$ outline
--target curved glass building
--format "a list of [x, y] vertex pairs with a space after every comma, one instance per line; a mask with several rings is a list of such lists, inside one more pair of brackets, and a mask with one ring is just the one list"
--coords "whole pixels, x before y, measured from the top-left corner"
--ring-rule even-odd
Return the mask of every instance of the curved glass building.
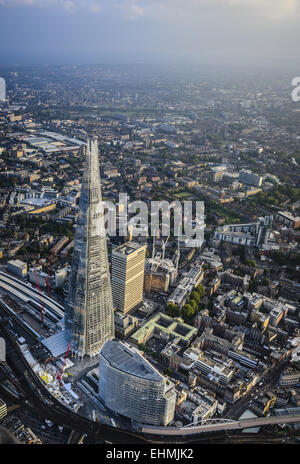
[[176, 395], [173, 384], [169, 382], [141, 355], [137, 349], [131, 347], [124, 343], [113, 340], [109, 340], [104, 345], [100, 353], [99, 374], [99, 397], [106, 407], [115, 412], [124, 416], [132, 419], [139, 423], [153, 425], [161, 425], [165, 426], [173, 420], [176, 400]]

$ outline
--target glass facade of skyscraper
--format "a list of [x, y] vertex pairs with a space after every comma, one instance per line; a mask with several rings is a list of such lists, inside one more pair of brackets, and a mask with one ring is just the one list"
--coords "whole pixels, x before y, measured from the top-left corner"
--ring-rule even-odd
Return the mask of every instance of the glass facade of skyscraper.
[[0, 101], [5, 101], [6, 99], [6, 83], [4, 78], [0, 77]]
[[113, 306], [104, 222], [104, 214], [102, 202], [97, 141], [88, 142], [85, 167], [82, 182], [80, 201], [80, 211], [76, 226], [75, 241], [72, 263], [72, 267], [66, 304], [65, 324], [66, 330], [71, 339], [71, 350], [80, 356], [88, 355], [93, 356], [99, 352], [105, 341], [114, 338]]

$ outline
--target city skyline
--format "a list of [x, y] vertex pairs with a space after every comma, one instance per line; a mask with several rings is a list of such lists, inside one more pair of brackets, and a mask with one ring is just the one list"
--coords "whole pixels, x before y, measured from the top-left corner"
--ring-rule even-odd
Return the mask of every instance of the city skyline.
[[[300, 402], [300, 101], [299, 41], [300, 0], [0, 0], [0, 442], [31, 444], [99, 444], [100, 453], [111, 447], [104, 457], [139, 460], [156, 457], [176, 459], [196, 456], [194, 444], [299, 444]], [[135, 451], [121, 452], [120, 444], [132, 444]], [[134, 446], [148, 443], [142, 452]]]

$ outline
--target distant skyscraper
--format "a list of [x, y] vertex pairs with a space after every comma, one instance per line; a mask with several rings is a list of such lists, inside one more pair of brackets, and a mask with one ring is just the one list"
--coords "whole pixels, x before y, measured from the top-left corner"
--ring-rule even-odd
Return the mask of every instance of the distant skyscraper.
[[4, 79], [5, 78], [0, 77], [0, 101], [5, 101], [6, 99], [6, 83]]
[[129, 311], [143, 301], [143, 295], [144, 275], [145, 263], [146, 245], [141, 245], [135, 242], [130, 241], [114, 249], [112, 253], [112, 285], [113, 301], [117, 309], [125, 313]]
[[79, 206], [80, 210], [76, 228], [74, 248], [68, 294], [66, 300], [66, 307], [65, 322], [66, 330], [72, 341], [71, 350], [81, 356], [88, 355], [93, 356], [98, 354], [105, 341], [114, 338], [113, 306], [106, 241], [100, 179], [97, 141], [88, 142], [85, 167], [82, 182], [80, 201]]

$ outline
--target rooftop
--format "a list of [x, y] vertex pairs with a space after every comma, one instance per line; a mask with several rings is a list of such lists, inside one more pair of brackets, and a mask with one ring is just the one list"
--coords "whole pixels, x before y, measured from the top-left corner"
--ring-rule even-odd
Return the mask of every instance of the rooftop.
[[101, 355], [108, 361], [110, 365], [120, 370], [129, 374], [149, 380], [160, 382], [164, 380], [163, 376], [140, 354], [138, 350], [130, 347], [121, 342], [110, 340], [108, 340], [104, 345], [101, 351]]
[[156, 328], [162, 330], [162, 331], [174, 336], [179, 337], [184, 341], [190, 340], [191, 336], [197, 333], [197, 329], [189, 325], [182, 322], [181, 320], [175, 319], [163, 313], [158, 313], [136, 332], [132, 335], [132, 339], [136, 341], [140, 340], [145, 338], [148, 334], [153, 333]]
[[27, 263], [24, 262], [20, 260], [16, 259], [17, 260], [12, 260], [8, 261], [8, 264], [21, 268], [23, 268], [27, 267]]
[[121, 245], [115, 249], [113, 250], [113, 254], [118, 253], [129, 255], [145, 245], [138, 244], [140, 243], [129, 241], [131, 242], [127, 242]]

